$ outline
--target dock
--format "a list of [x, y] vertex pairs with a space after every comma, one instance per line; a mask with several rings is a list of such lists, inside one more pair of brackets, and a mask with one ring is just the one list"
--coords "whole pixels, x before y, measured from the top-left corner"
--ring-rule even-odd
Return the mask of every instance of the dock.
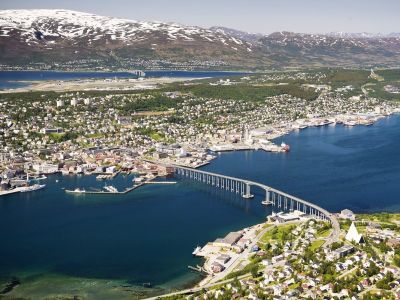
[[98, 194], [111, 195], [115, 195], [126, 194], [144, 185], [146, 183], [140, 183], [142, 184], [135, 185], [122, 191], [113, 192], [109, 191], [95, 191], [77, 190], [65, 190], [66, 193], [76, 194], [80, 195], [81, 194]]
[[190, 266], [189, 264], [188, 268], [193, 271], [200, 273], [202, 275], [204, 275], [208, 274], [204, 268], [198, 265], [195, 266], [197, 267]]
[[65, 190], [66, 193], [75, 194], [79, 195], [82, 194], [90, 194], [94, 195], [96, 194], [113, 195], [117, 195], [126, 194], [144, 185], [149, 184], [165, 184], [169, 185], [178, 183], [175, 181], [146, 181], [141, 183], [125, 189], [124, 191], [114, 191], [116, 192], [110, 191], [94, 191], [78, 190], [80, 189], [74, 190]]
[[145, 181], [144, 184], [175, 184], [178, 182], [174, 181]]

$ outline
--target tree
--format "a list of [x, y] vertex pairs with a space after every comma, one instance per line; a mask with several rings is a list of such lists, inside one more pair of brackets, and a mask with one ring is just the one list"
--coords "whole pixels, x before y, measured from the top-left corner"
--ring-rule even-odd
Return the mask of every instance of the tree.
[[255, 265], [251, 267], [250, 271], [253, 278], [259, 277], [258, 276], [258, 267], [259, 266]]

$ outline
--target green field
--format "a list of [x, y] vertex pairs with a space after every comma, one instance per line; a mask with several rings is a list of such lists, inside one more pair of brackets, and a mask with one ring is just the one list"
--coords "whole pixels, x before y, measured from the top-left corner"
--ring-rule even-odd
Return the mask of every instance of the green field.
[[261, 237], [260, 242], [264, 243], [268, 243], [272, 241], [272, 240], [281, 241], [281, 242], [289, 238], [290, 233], [295, 227], [296, 229], [296, 225], [291, 224], [287, 224], [285, 225], [275, 226], [269, 230]]

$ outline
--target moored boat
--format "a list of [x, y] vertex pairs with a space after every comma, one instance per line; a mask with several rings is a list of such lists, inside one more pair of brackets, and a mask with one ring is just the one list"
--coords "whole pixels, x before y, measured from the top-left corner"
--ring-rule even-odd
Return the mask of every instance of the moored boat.
[[41, 185], [39, 184], [35, 184], [31, 186], [29, 186], [21, 190], [20, 192], [24, 193], [25, 192], [29, 192], [38, 190], [42, 189], [47, 185], [43, 184]]
[[200, 252], [201, 248], [200, 246], [197, 246], [192, 253], [193, 256], [195, 256]]
[[290, 146], [287, 144], [283, 142], [281, 144], [281, 149], [286, 152], [288, 152], [290, 150]]

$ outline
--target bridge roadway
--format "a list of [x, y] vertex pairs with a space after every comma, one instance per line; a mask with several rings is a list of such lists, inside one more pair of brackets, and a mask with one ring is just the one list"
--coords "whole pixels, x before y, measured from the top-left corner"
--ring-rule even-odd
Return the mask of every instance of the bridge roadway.
[[283, 207], [286, 209], [290, 208], [293, 211], [296, 205], [297, 210], [302, 211], [316, 218], [329, 221], [332, 225], [333, 231], [327, 239], [324, 245], [326, 246], [334, 242], [338, 241], [340, 232], [340, 226], [335, 216], [323, 208], [317, 205], [284, 192], [261, 183], [229, 176], [191, 168], [175, 165], [173, 165], [176, 174], [184, 176], [188, 178], [228, 190], [232, 192], [241, 193], [244, 198], [251, 198], [250, 190], [250, 186], [256, 186], [266, 191], [266, 202], [274, 205], [278, 205], [279, 208]]

